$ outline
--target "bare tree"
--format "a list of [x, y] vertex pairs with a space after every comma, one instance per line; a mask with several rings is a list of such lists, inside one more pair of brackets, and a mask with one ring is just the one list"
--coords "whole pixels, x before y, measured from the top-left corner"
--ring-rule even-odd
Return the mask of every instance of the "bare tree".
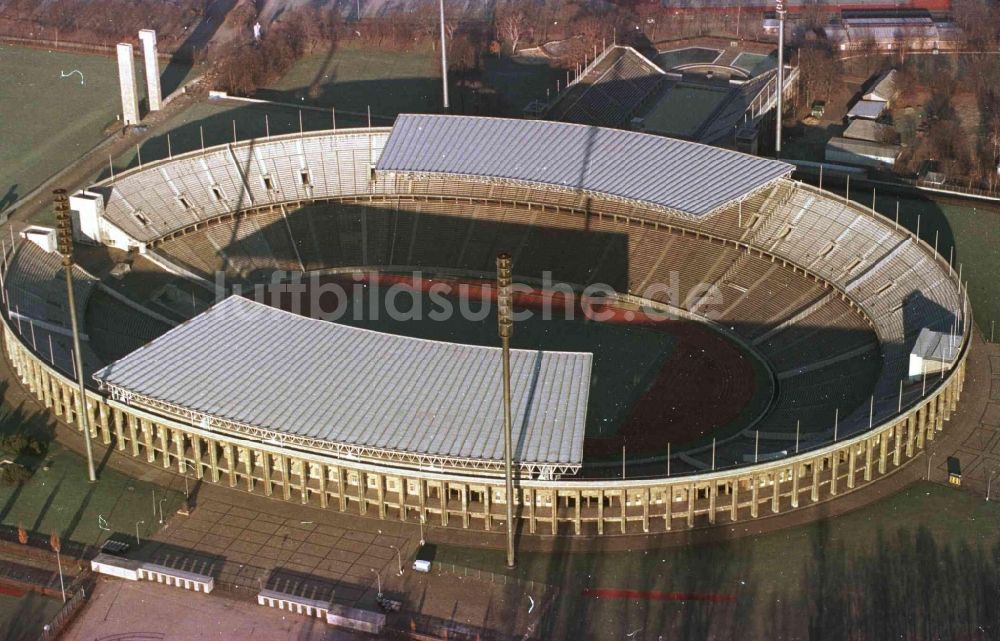
[[509, 46], [512, 53], [516, 53], [518, 45], [527, 28], [527, 21], [524, 13], [519, 6], [513, 5], [509, 5], [497, 11], [496, 18], [496, 26], [497, 32], [503, 42]]

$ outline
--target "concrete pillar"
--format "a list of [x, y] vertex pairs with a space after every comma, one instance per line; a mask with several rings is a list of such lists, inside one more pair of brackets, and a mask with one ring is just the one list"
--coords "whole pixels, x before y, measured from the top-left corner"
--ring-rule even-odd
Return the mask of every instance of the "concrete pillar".
[[271, 455], [266, 452], [261, 452], [262, 468], [263, 479], [265, 488], [265, 496], [272, 496], [271, 468], [272, 464]]
[[599, 489], [598, 494], [598, 534], [603, 534], [604, 530], [604, 491]]
[[492, 528], [491, 501], [491, 487], [485, 486], [483, 493], [483, 505], [484, 529], [488, 531]]
[[97, 402], [98, 422], [102, 439], [103, 445], [110, 445], [112, 440], [109, 422], [109, 410], [104, 402]]
[[144, 443], [146, 451], [147, 462], [151, 463], [155, 461], [155, 452], [153, 446], [153, 438], [152, 427], [150, 423], [144, 419], [140, 419], [140, 424], [142, 428]]
[[758, 509], [759, 477], [755, 474], [751, 476], [751, 518], [758, 518]]
[[576, 491], [575, 495], [574, 516], [574, 530], [575, 534], [581, 534], [582, 530], [582, 516], [581, 514], [582, 492]]
[[202, 439], [200, 436], [192, 434], [190, 438], [192, 446], [192, 455], [194, 464], [195, 478], [199, 480], [203, 478], [202, 445]]
[[[422, 520], [428, 520], [426, 510], [427, 489], [426, 482], [422, 479], [418, 479], [418, 500], [419, 518]], [[493, 491], [492, 487], [487, 486], [486, 490], [489, 494]]]
[[529, 529], [529, 533], [534, 534], [536, 531], [537, 524], [536, 505], [536, 494], [531, 490], [522, 489], [519, 495], [523, 505], [527, 505], [528, 511]]
[[623, 534], [627, 532], [627, 490], [622, 489], [619, 496], [620, 504], [620, 527]]
[[898, 424], [894, 424], [890, 429], [883, 430], [879, 437], [879, 461], [878, 470], [880, 475], [884, 475], [887, 469], [888, 451], [888, 440], [891, 434], [895, 433]]
[[[139, 419], [130, 414], [125, 414], [126, 419], [128, 426], [133, 457], [138, 457], [140, 452], [139, 449], [139, 441], [137, 433], [137, 424], [141, 424]], [[145, 430], [143, 430], [143, 435], [145, 438]]]
[[329, 468], [325, 465], [320, 465], [319, 468], [320, 473], [319, 480], [320, 506], [325, 510], [328, 506], [327, 481], [329, 472]]
[[928, 417], [926, 423], [926, 439], [929, 441], [933, 441], [935, 437], [935, 432], [938, 428], [937, 407], [939, 396], [935, 396], [927, 403], [928, 413]]
[[893, 464], [896, 468], [900, 465], [901, 461], [902, 444], [904, 440], [906, 431], [906, 419], [895, 422], [893, 441], [894, 443], [893, 450]]
[[[470, 520], [468, 505], [468, 496], [469, 488], [467, 484], [463, 484], [461, 492], [462, 492], [461, 504], [462, 516], [462, 522], [463, 528], [468, 529]], [[534, 533], [533, 527], [530, 533]]]
[[716, 497], [718, 484], [717, 481], [712, 481], [708, 487], [708, 492], [709, 508], [708, 519], [710, 524], [715, 524], [716, 518]]
[[300, 468], [300, 496], [302, 504], [307, 504], [309, 499], [309, 489], [310, 465], [307, 461], [303, 460], [298, 461]]
[[771, 509], [772, 513], [777, 514], [780, 508], [780, 471], [775, 471], [772, 475], [772, 500]]
[[693, 529], [694, 523], [696, 496], [696, 488], [694, 484], [689, 484], [688, 487], [687, 526]]
[[162, 461], [164, 469], [168, 469], [171, 465], [170, 459], [169, 436], [169, 430], [163, 426], [156, 425], [159, 436], [161, 450], [163, 457], [163, 461]]
[[221, 476], [218, 461], [218, 443], [213, 440], [207, 440], [205, 445], [208, 453], [210, 478], [213, 483], [219, 483]]
[[853, 489], [855, 484], [856, 468], [856, 462], [857, 446], [853, 444], [849, 446], [848, 455], [848, 470], [847, 485], [848, 489]]
[[117, 48], [117, 55], [122, 111], [123, 125], [134, 125], [139, 123], [139, 107], [134, 58], [132, 45], [127, 43], [118, 43]]
[[818, 457], [812, 460], [810, 465], [812, 473], [812, 481], [810, 497], [811, 502], [816, 503], [819, 499], [819, 494], [820, 468], [822, 463], [822, 459]]
[[790, 504], [792, 508], [797, 508], [799, 505], [799, 485], [801, 470], [801, 464], [795, 463], [791, 469], [792, 476], [791, 483], [791, 500]]
[[672, 485], [666, 488], [665, 497], [664, 526], [666, 531], [672, 531], [673, 510], [672, 510], [675, 493], [675, 489]]
[[831, 497], [837, 495], [837, 490], [839, 466], [840, 458], [839, 451], [834, 451], [831, 456], [831, 467], [830, 490]]
[[927, 419], [928, 409], [926, 403], [917, 410], [916, 446], [917, 450], [924, 450], [924, 442], [927, 425]]
[[270, 459], [275, 465], [274, 471], [281, 473], [282, 496], [284, 500], [288, 501], [291, 497], [291, 461], [287, 456], [279, 455]]
[[176, 449], [178, 470], [181, 475], [186, 475], [187, 469], [186, 454], [184, 444], [184, 434], [178, 431], [173, 431], [173, 438]]
[[[237, 476], [240, 450], [234, 448], [233, 444], [226, 442], [223, 448], [223, 453], [224, 457], [227, 462], [228, 472], [228, 482], [230, 487], [235, 487], [238, 482]], [[245, 480], [248, 491], [253, 491], [254, 487], [254, 481], [252, 476], [253, 464], [253, 452], [246, 448], [241, 448], [246, 456], [247, 477]], [[213, 450], [216, 446], [213, 443]]]
[[126, 448], [126, 440], [124, 436], [124, 429], [123, 424], [126, 420], [124, 413], [117, 409], [112, 408], [112, 418], [114, 425], [117, 449], [123, 452]]
[[42, 399], [44, 407], [48, 408], [52, 408], [51, 382], [51, 378], [47, 373], [42, 380]]
[[139, 30], [139, 37], [142, 46], [147, 88], [147, 95], [150, 111], [159, 111], [162, 107], [162, 100], [156, 42], [156, 31], [147, 29]]
[[549, 496], [551, 505], [550, 508], [551, 532], [554, 536], [558, 531], [558, 497], [559, 499], [558, 490], [550, 490]]
[[367, 515], [368, 509], [367, 492], [368, 488], [367, 483], [367, 474], [359, 470], [357, 473], [358, 483], [359, 514], [363, 516]]
[[378, 509], [379, 518], [384, 520], [386, 515], [385, 500], [385, 477], [381, 474], [376, 474], [375, 477], [377, 486], [376, 489], [377, 493]]
[[[95, 439], [98, 437], [100, 424], [98, 418], [98, 412], [97, 405], [100, 405], [95, 400], [89, 397], [86, 393], [83, 398], [85, 403], [84, 408], [87, 413], [88, 423], [90, 431], [90, 438]], [[105, 444], [110, 441], [110, 437], [108, 440]]]
[[[872, 439], [869, 437], [864, 440], [864, 444], [865, 464], [863, 478], [867, 482], [872, 479]], [[885, 436], [884, 431], [879, 440], [884, 440]]]
[[738, 512], [739, 504], [739, 492], [740, 480], [737, 478], [732, 481], [731, 486], [730, 518], [732, 522], [738, 521], [739, 516]]
[[[449, 517], [448, 510], [448, 494], [446, 482], [439, 482], [439, 501], [441, 508], [441, 512], [440, 517], [442, 526], [447, 526]], [[505, 495], [505, 501], [512, 501], [513, 497]]]
[[346, 511], [348, 507], [347, 492], [347, 479], [345, 470], [341, 466], [337, 466], [337, 487], [340, 504], [340, 511]]
[[[642, 493], [641, 497], [642, 507], [642, 526], [644, 534], [649, 532], [649, 507], [651, 490], [647, 487]], [[552, 533], [556, 533], [554, 529]]]

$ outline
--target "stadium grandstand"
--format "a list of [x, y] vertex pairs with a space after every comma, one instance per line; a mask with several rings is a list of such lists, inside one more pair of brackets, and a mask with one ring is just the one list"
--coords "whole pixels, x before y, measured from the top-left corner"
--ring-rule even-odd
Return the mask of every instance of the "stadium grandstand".
[[[496, 470], [497, 422], [490, 349], [397, 337], [297, 317], [250, 302], [213, 301], [218, 277], [250, 287], [283, 272], [426, 271], [435, 275], [490, 280], [497, 250], [511, 253], [519, 280], [537, 284], [543, 271], [579, 290], [598, 282], [613, 284], [615, 304], [666, 311], [671, 318], [695, 323], [739, 349], [729, 372], [754, 372], [735, 363], [759, 362], [763, 408], [734, 421], [734, 427], [690, 435], [694, 413], [675, 416], [653, 397], [657, 419], [676, 447], [636, 453], [627, 477], [596, 455], [607, 444], [581, 428], [595, 413], [595, 391], [614, 382], [585, 376], [591, 356], [543, 351], [521, 356], [536, 363], [515, 385], [522, 408], [537, 407], [523, 422], [517, 501], [528, 532], [590, 534], [647, 532], [733, 522], [816, 503], [880, 478], [914, 458], [944, 426], [961, 394], [971, 318], [964, 290], [950, 264], [923, 241], [864, 207], [793, 180], [787, 164], [653, 135], [565, 123], [448, 116], [402, 115], [391, 128], [317, 132], [235, 143], [145, 164], [73, 195], [80, 259], [93, 281], [81, 301], [100, 367], [87, 398], [93, 436], [125, 453], [232, 486], [381, 518], [438, 520], [443, 525], [495, 529], [508, 499]], [[76, 424], [75, 385], [30, 329], [61, 326], [57, 258], [23, 238], [5, 259], [5, 348], [26, 386], [59, 416]], [[950, 360], [936, 366], [934, 377], [911, 375], [911, 355], [925, 329], [948, 337]], [[414, 386], [414, 399], [442, 398], [437, 412], [369, 391], [359, 398], [342, 375], [358, 374], [365, 388]], [[255, 391], [278, 384], [309, 396], [321, 379], [325, 392], [294, 409], [280, 402], [254, 407]], [[12, 304], [19, 283], [44, 283], [48, 305]], [[456, 380], [447, 355], [462, 354], [482, 376]], [[118, 325], [131, 343], [151, 342], [127, 354], [105, 349]], [[308, 355], [328, 333], [340, 352], [321, 364]], [[748, 388], [744, 373], [713, 383], [726, 398]], [[245, 307], [252, 321], [244, 330], [231, 326], [220, 311]], [[696, 383], [709, 375], [694, 358], [674, 364]], [[363, 365], [380, 361], [380, 349], [401, 359], [397, 372]], [[91, 329], [98, 309], [119, 319]], [[366, 406], [364, 426], [348, 410], [361, 402]], [[263, 374], [248, 369], [249, 360], [269, 362]], [[123, 262], [133, 266], [125, 275], [109, 275]], [[432, 437], [462, 433], [469, 441]], [[200, 375], [204, 355], [215, 364]]]
[[[736, 147], [739, 141], [758, 129], [775, 107], [777, 92], [777, 72], [772, 68], [742, 68], [739, 61], [749, 55], [738, 47], [725, 47], [712, 62], [687, 62], [664, 69], [632, 47], [612, 45], [596, 56], [541, 112], [546, 119], [583, 124], [636, 130], [726, 147]], [[797, 69], [793, 68], [785, 75], [786, 94], [793, 90], [797, 79]], [[748, 54], [754, 58], [768, 58], [757, 54]]]

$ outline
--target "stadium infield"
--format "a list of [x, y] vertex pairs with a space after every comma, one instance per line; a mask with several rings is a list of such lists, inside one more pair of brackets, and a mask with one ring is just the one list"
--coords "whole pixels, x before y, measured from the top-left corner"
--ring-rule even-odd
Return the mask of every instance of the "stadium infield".
[[[513, 295], [516, 317], [512, 348], [594, 353], [584, 455], [585, 467], [622, 462], [623, 447], [627, 461], [662, 460], [669, 448], [673, 454], [731, 436], [748, 427], [771, 404], [774, 388], [766, 367], [741, 344], [704, 323], [606, 299], [524, 286]], [[322, 287], [324, 294], [303, 296], [314, 305], [293, 307], [290, 296], [270, 297], [268, 303], [295, 312], [366, 329], [427, 339], [498, 347], [494, 286], [485, 280], [466, 277], [421, 275], [380, 272], [331, 273], [303, 285]], [[344, 295], [336, 297], [329, 289], [335, 284]]]

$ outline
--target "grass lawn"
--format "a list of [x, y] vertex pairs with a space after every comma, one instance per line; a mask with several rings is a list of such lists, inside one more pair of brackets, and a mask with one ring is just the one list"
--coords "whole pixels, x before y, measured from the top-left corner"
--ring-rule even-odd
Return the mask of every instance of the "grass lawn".
[[364, 49], [348, 44], [339, 46], [331, 52], [311, 54], [298, 61], [282, 78], [269, 87], [259, 90], [256, 97], [271, 100], [334, 107], [348, 111], [365, 112], [369, 105], [375, 114], [392, 115], [404, 112], [438, 112], [441, 106], [440, 63], [436, 53], [429, 48], [405, 52], [380, 51], [375, 49]]
[[0, 594], [0, 640], [5, 641], [35, 641], [41, 634], [43, 626], [51, 620], [62, 606], [61, 600], [40, 595], [30, 592], [18, 597]]
[[[162, 133], [150, 138], [141, 145], [138, 154], [134, 147], [116, 158], [114, 162], [116, 172], [137, 166], [140, 153], [142, 162], [146, 163], [167, 158], [169, 151], [175, 155], [200, 149], [202, 132], [206, 147], [233, 142], [233, 121], [235, 121], [237, 139], [264, 138], [269, 130], [272, 136], [299, 132], [299, 114], [301, 110], [303, 130], [310, 131], [331, 129], [333, 122], [333, 114], [327, 110], [300, 109], [269, 105], [243, 104], [230, 101], [207, 101], [192, 106], [176, 115], [161, 128]], [[336, 113], [336, 123], [338, 128], [367, 126], [367, 119]], [[105, 166], [92, 180], [107, 178], [110, 171]], [[374, 125], [386, 125], [390, 123], [375, 121]]]
[[[919, 217], [919, 229], [921, 238], [933, 246], [937, 235], [938, 251], [947, 259], [953, 246], [956, 271], [961, 263], [963, 279], [968, 281], [970, 301], [976, 321], [988, 338], [991, 321], [995, 321], [1000, 332], [1000, 290], [996, 275], [1000, 272], [1000, 212], [995, 205], [987, 209], [976, 206], [972, 200], [962, 204], [938, 203], [924, 196], [902, 197], [887, 193], [883, 195], [876, 191], [875, 209], [890, 219], [895, 219], [896, 204], [899, 200], [900, 222], [912, 231], [916, 231]], [[852, 188], [851, 198], [868, 208], [872, 203], [871, 190], [856, 190]]]
[[[110, 129], [121, 109], [116, 61], [110, 57], [89, 54], [57, 52], [31, 48], [0, 46], [0, 77], [5, 81], [0, 96], [0, 186], [0, 209], [8, 206], [99, 143]], [[176, 88], [190, 72], [190, 68], [164, 65], [161, 79], [164, 95]], [[136, 69], [140, 95], [145, 96], [142, 61], [137, 59]]]
[[43, 467], [38, 468], [29, 481], [20, 486], [0, 486], [0, 524], [15, 527], [21, 522], [28, 531], [46, 534], [54, 530], [59, 532], [63, 540], [86, 545], [100, 544], [115, 531], [134, 538], [137, 522], [145, 521], [138, 527], [142, 538], [159, 529], [158, 516], [153, 516], [154, 490], [157, 504], [164, 497], [163, 512], [165, 519], [179, 507], [183, 499], [183, 482], [178, 478], [169, 490], [128, 477], [108, 467], [99, 472], [99, 481], [95, 484], [88, 483], [85, 459], [53, 442]]
[[[726, 638], [740, 630], [750, 638], [805, 638], [815, 619], [826, 617], [832, 631], [848, 620], [869, 620], [865, 606], [846, 606], [847, 595], [867, 604], [879, 604], [901, 595], [913, 596], [913, 606], [921, 606], [928, 591], [940, 590], [939, 622], [950, 616], [974, 626], [984, 623], [978, 611], [995, 607], [994, 601], [980, 602], [981, 593], [961, 583], [980, 581], [997, 586], [1000, 548], [1000, 507], [962, 491], [931, 483], [920, 483], [896, 495], [854, 513], [766, 535], [718, 543], [645, 551], [592, 554], [563, 554], [519, 553], [516, 576], [559, 585], [563, 593], [548, 624], [553, 632], [577, 638], [617, 638], [640, 627], [646, 631], [637, 638], [706, 638]], [[590, 587], [716, 595], [736, 599], [731, 603], [633, 599], [625, 600], [591, 598], [581, 593]], [[504, 574], [503, 552], [441, 546], [437, 557], [439, 561]], [[905, 615], [895, 609], [882, 615]]]

